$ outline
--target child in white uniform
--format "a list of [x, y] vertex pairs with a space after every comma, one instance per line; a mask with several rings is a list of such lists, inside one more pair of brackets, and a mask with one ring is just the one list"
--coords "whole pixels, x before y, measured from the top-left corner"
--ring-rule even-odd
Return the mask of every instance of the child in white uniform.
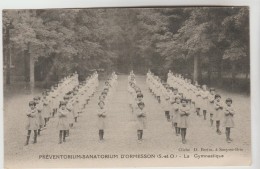
[[214, 88], [210, 88], [210, 93], [208, 97], [208, 110], [210, 114], [210, 122], [211, 128], [213, 126], [213, 122], [214, 122], [213, 118], [215, 110], [214, 109], [215, 92], [215, 89]]
[[224, 109], [225, 117], [224, 122], [224, 126], [226, 129], [226, 140], [229, 144], [230, 143], [233, 141], [230, 137], [231, 132], [231, 128], [234, 128], [234, 120], [233, 120], [235, 113], [235, 111], [232, 105], [232, 101], [233, 102], [231, 98], [227, 98], [229, 99], [226, 99], [226, 105]]
[[99, 140], [102, 141], [104, 140], [104, 132], [106, 124], [107, 112], [105, 107], [105, 103], [102, 101], [101, 101], [98, 103], [99, 107], [97, 114], [98, 118], [98, 122], [99, 136]]
[[220, 126], [220, 122], [222, 118], [223, 110], [223, 104], [220, 99], [221, 99], [221, 96], [218, 94], [215, 95], [214, 106], [215, 110], [214, 115], [214, 119], [216, 122], [216, 127], [217, 131], [216, 129], [217, 134], [221, 135]]
[[204, 120], [206, 120], [207, 109], [208, 99], [209, 92], [207, 90], [207, 86], [205, 85], [202, 86], [201, 94], [202, 102], [201, 103], [201, 107], [203, 114]]
[[171, 118], [172, 120], [172, 127], [175, 128], [175, 133], [177, 137], [180, 133], [180, 129], [179, 127], [180, 121], [180, 114], [179, 110], [181, 106], [181, 98], [182, 97], [179, 96], [175, 97], [175, 102], [172, 102]]
[[143, 134], [143, 130], [146, 129], [146, 111], [144, 110], [145, 104], [143, 102], [139, 102], [141, 103], [138, 103], [138, 110], [137, 108], [136, 113], [137, 121], [136, 119], [137, 125], [137, 129], [138, 143], [141, 143], [142, 141]]
[[182, 98], [181, 103], [182, 104], [179, 109], [180, 116], [180, 120], [179, 125], [178, 125], [181, 131], [182, 143], [185, 144], [186, 142], [186, 135], [187, 129], [189, 126], [189, 122], [190, 108], [187, 104], [187, 100]]
[[26, 127], [27, 132], [28, 130], [27, 135], [27, 137], [25, 145], [26, 147], [29, 144], [30, 136], [32, 129], [34, 132], [34, 142], [33, 142], [34, 144], [37, 143], [37, 131], [39, 127], [38, 118], [38, 112], [36, 108], [36, 103], [34, 101], [30, 101], [29, 104], [30, 109], [28, 111], [26, 114], [26, 115], [28, 119], [28, 121]]
[[63, 143], [61, 142], [66, 142], [66, 133], [69, 129], [69, 127], [68, 116], [69, 112], [66, 107], [67, 102], [63, 101], [60, 102], [60, 107], [57, 111], [58, 117], [58, 123], [57, 127], [59, 131], [59, 144]]

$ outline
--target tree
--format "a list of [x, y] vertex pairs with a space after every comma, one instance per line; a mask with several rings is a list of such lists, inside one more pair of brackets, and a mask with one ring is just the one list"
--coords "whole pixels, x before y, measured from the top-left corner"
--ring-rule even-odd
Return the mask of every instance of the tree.
[[[221, 81], [222, 75], [232, 71], [232, 78], [235, 79], [237, 73], [246, 73], [247, 78], [249, 74], [249, 35], [248, 8], [240, 7], [229, 8], [205, 7], [191, 8], [122, 8], [112, 9], [108, 8], [104, 9], [73, 9], [9, 10], [3, 12], [3, 23], [4, 30], [8, 30], [8, 23], [12, 22], [14, 26], [14, 32], [10, 38], [10, 42], [14, 48], [15, 53], [22, 53], [32, 61], [27, 63], [31, 63], [30, 76], [33, 82], [33, 70], [36, 65], [37, 72], [44, 74], [41, 79], [46, 81], [53, 80], [57, 80], [61, 77], [76, 71], [80, 73], [80, 79], [84, 79], [87, 74], [94, 69], [104, 69], [108, 72], [115, 70], [126, 73], [133, 69], [141, 73], [146, 72], [149, 68], [159, 75], [165, 75], [169, 69], [182, 74], [189, 78], [193, 77], [193, 80], [205, 83], [210, 83], [210, 81]], [[48, 62], [47, 66], [39, 70], [40, 64]], [[7, 45], [4, 46], [5, 55], [8, 55]], [[214, 79], [216, 71], [218, 79]]]
[[223, 29], [220, 35], [221, 35], [221, 40], [226, 42], [228, 44], [225, 49], [223, 56], [223, 59], [231, 64], [232, 80], [232, 86], [235, 82], [235, 77], [237, 73], [239, 73], [237, 66], [241, 65], [243, 70], [246, 72], [246, 78], [249, 73], [250, 69], [249, 68], [250, 61], [249, 54], [249, 13], [248, 8], [236, 8], [238, 9], [233, 9], [235, 10], [234, 14], [225, 18], [222, 23]]
[[[35, 17], [35, 12], [31, 10], [23, 10], [19, 11], [12, 10], [8, 11], [4, 11], [4, 17], [7, 18], [12, 21], [13, 26], [14, 24], [14, 29], [13, 31], [10, 39], [12, 40], [9, 42], [15, 44], [16, 48], [19, 48], [24, 51], [26, 50], [30, 51], [27, 54], [29, 55], [30, 61], [30, 80], [31, 88], [35, 87], [34, 86], [34, 62], [42, 53], [42, 51], [40, 50], [43, 45], [43, 43], [37, 38], [36, 34], [36, 30], [44, 27], [43, 26], [40, 18]], [[11, 44], [6, 44], [9, 45]]]

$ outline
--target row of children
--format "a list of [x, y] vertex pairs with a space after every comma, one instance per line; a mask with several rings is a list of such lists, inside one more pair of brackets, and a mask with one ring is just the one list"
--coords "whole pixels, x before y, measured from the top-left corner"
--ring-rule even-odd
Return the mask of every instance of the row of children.
[[97, 90], [98, 85], [99, 85], [97, 72], [95, 71], [92, 75], [88, 76], [85, 81], [80, 82], [80, 84], [73, 89], [64, 96], [63, 101], [60, 101], [60, 107], [58, 111], [58, 123], [57, 127], [59, 131], [59, 144], [63, 143], [61, 142], [66, 142], [65, 138], [69, 136], [69, 130], [73, 128], [74, 124], [74, 122], [77, 122], [79, 115], [86, 107], [89, 101], [94, 95]]
[[[65, 136], [68, 136], [69, 132], [68, 126], [73, 127], [73, 120], [77, 121], [78, 114], [82, 109], [85, 105], [89, 98], [95, 90], [98, 84], [98, 76], [96, 71], [84, 81], [80, 83], [78, 81], [78, 77], [77, 72], [71, 75], [62, 79], [58, 83], [51, 87], [51, 90], [45, 90], [42, 94], [42, 100], [40, 96], [34, 98], [34, 100], [29, 102], [29, 110], [26, 115], [27, 115], [27, 124], [26, 129], [28, 130], [27, 137], [25, 145], [29, 145], [30, 136], [32, 129], [34, 132], [34, 139], [33, 143], [37, 143], [37, 135], [40, 135], [40, 130], [45, 129], [51, 117], [55, 117], [58, 116], [58, 124], [59, 134], [60, 138], [59, 143], [63, 142], [61, 138], [63, 134], [63, 141], [65, 141]], [[88, 97], [85, 96], [88, 95]]]
[[143, 95], [141, 89], [137, 86], [134, 73], [131, 71], [129, 76], [128, 77], [128, 85], [129, 101], [129, 105], [131, 109], [131, 111], [135, 121], [136, 121], [136, 125], [137, 133], [138, 143], [141, 143], [143, 140], [143, 130], [146, 129], [146, 124], [147, 120], [146, 115], [147, 117], [147, 113], [145, 109], [145, 105], [143, 101]]
[[100, 96], [99, 97], [98, 107], [99, 106], [97, 113], [98, 121], [97, 127], [98, 125], [99, 132], [98, 130], [99, 135], [99, 139], [102, 143], [104, 140], [104, 131], [106, 127], [107, 119], [108, 106], [112, 96], [115, 92], [117, 84], [117, 76], [115, 72], [113, 72], [110, 77], [106, 82], [105, 80], [105, 85], [102, 91]]
[[206, 85], [205, 84], [201, 86], [196, 81], [192, 85], [192, 81], [180, 75], [175, 75], [170, 71], [169, 70], [167, 81], [170, 86], [177, 86], [181, 93], [183, 93], [183, 97], [190, 99], [192, 104], [193, 105], [198, 116], [200, 116], [200, 112], [202, 109], [204, 120], [206, 120], [208, 112], [209, 112], [210, 118], [210, 124], [212, 127], [215, 120], [216, 126], [216, 133], [220, 135], [221, 135], [220, 124], [221, 126], [221, 121], [223, 121], [223, 125], [226, 129], [226, 141], [229, 143], [233, 141], [230, 137], [231, 130], [234, 126], [234, 119], [233, 119], [235, 112], [235, 110], [232, 104], [233, 100], [230, 98], [226, 98], [226, 100], [221, 100], [221, 96], [220, 94], [216, 94], [216, 90], [213, 88], [209, 88], [209, 90], [208, 90]]
[[154, 75], [152, 72], [148, 71], [146, 80], [149, 90], [154, 96], [162, 106], [163, 110], [164, 110], [166, 119], [170, 122], [171, 120], [173, 128], [175, 128], [175, 132], [177, 136], [181, 133], [182, 143], [185, 144], [186, 142], [186, 135], [187, 129], [189, 126], [189, 116], [191, 113], [191, 108], [189, 104], [188, 103], [189, 101], [181, 96], [175, 88], [171, 88], [165, 83], [161, 83], [161, 81], [159, 77]]
[[[211, 125], [213, 125], [213, 119], [217, 120], [216, 121], [217, 133], [221, 134], [219, 127], [220, 127], [221, 112], [223, 110], [223, 105], [220, 101], [220, 95], [215, 95], [213, 87], [209, 93], [204, 85], [201, 90], [197, 89], [195, 93], [195, 98], [193, 94], [194, 90], [191, 89], [191, 81], [187, 79], [182, 81], [181, 75], [175, 76], [169, 71], [168, 76], [167, 83], [162, 83], [160, 78], [149, 71], [147, 74], [147, 83], [150, 90], [162, 105], [165, 112], [165, 115], [168, 121], [172, 121], [174, 127], [177, 135], [181, 129], [182, 141], [184, 143], [186, 143], [185, 137], [186, 135], [186, 129], [188, 126], [188, 117], [192, 112], [196, 112], [200, 117], [200, 109], [202, 109], [204, 118], [206, 121], [206, 114], [209, 107], [211, 106], [210, 113], [211, 118], [210, 119]], [[232, 118], [228, 117], [233, 117], [234, 111], [231, 105], [233, 101], [230, 99], [226, 99], [227, 105], [225, 109], [226, 116], [225, 124], [226, 128], [226, 137], [227, 142], [231, 142], [230, 135], [230, 129], [234, 124]], [[185, 107], [185, 114], [186, 115], [182, 116], [182, 111], [179, 107]]]
[[70, 87], [75, 85], [77, 82], [76, 77], [77, 79], [77, 74], [75, 73], [71, 75], [66, 77], [65, 77], [59, 81], [59, 83], [52, 86], [50, 90], [49, 89], [45, 90], [42, 94], [42, 100], [40, 96], [36, 97], [34, 97], [33, 101], [29, 101], [29, 107], [30, 107], [26, 114], [27, 115], [27, 119], [26, 130], [28, 130], [27, 135], [27, 137], [25, 145], [28, 145], [29, 143], [31, 131], [34, 131], [34, 143], [37, 143], [37, 136], [41, 134], [40, 133], [42, 129], [46, 128], [47, 123], [51, 117], [53, 117], [57, 109], [58, 104], [57, 106], [56, 98], [59, 98], [61, 94], [62, 95], [68, 90], [70, 90]]

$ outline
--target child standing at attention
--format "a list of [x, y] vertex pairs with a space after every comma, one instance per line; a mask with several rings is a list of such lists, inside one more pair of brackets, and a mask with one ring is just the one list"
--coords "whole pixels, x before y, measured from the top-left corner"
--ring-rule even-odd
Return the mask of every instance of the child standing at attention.
[[213, 126], [213, 122], [214, 108], [215, 93], [215, 89], [214, 88], [210, 88], [210, 93], [208, 97], [208, 109], [210, 113], [210, 120], [211, 128]]
[[163, 106], [166, 118], [169, 123], [170, 121], [170, 97], [172, 94], [172, 92], [169, 86], [166, 86], [166, 90], [164, 94], [164, 97], [162, 98], [163, 102]]
[[43, 96], [43, 103], [42, 116], [44, 120], [44, 124], [43, 127], [46, 128], [46, 127], [50, 113], [51, 112], [50, 108], [48, 104], [49, 104], [47, 99], [46, 96]]
[[214, 119], [216, 121], [216, 125], [217, 131], [216, 129], [217, 134], [221, 135], [221, 132], [219, 128], [220, 128], [220, 121], [222, 117], [223, 109], [223, 105], [220, 99], [221, 99], [221, 97], [218, 93], [217, 95], [216, 93], [214, 103], [215, 110]]
[[37, 106], [35, 106], [38, 112], [38, 126], [39, 124], [38, 132], [38, 136], [40, 136], [40, 133], [44, 124], [44, 120], [42, 114], [43, 106], [43, 102], [42, 104], [41, 99], [40, 97], [36, 97], [35, 96], [34, 101], [36, 105]]
[[201, 116], [200, 114], [201, 108], [202, 110], [201, 105], [202, 100], [201, 93], [201, 89], [199, 85], [196, 85], [195, 93], [196, 97], [195, 105], [197, 116]]
[[231, 129], [232, 127], [233, 129], [234, 125], [233, 117], [235, 113], [235, 111], [232, 105], [232, 100], [233, 99], [229, 98], [227, 99], [226, 100], [226, 106], [224, 110], [225, 116], [224, 125], [226, 128], [226, 141], [229, 143], [233, 141], [230, 137]]
[[173, 103], [171, 102], [175, 102], [176, 97], [177, 97], [181, 96], [178, 94], [178, 88], [172, 88], [174, 87], [171, 88], [173, 92], [170, 98], [170, 102]]
[[189, 124], [188, 123], [188, 118], [190, 114], [190, 108], [187, 104], [187, 100], [186, 99], [182, 99], [181, 102], [182, 105], [181, 105], [179, 109], [180, 113], [180, 122], [179, 127], [181, 131], [182, 143], [185, 144], [186, 142], [186, 132]]
[[97, 114], [98, 116], [98, 123], [99, 135], [99, 139], [100, 141], [104, 141], [104, 131], [106, 122], [106, 118], [107, 114], [105, 107], [105, 102], [101, 101], [97, 104], [99, 105], [99, 109]]
[[143, 131], [146, 127], [146, 111], [144, 110], [145, 104], [143, 102], [139, 102], [138, 104], [138, 108], [136, 112], [137, 122], [137, 129], [138, 143], [141, 143], [142, 141]]
[[201, 106], [204, 118], [204, 120], [206, 120], [207, 108], [208, 98], [209, 92], [207, 90], [207, 86], [206, 85], [202, 85], [201, 96], [202, 100], [201, 104], [202, 102]]
[[73, 119], [74, 121], [73, 115], [73, 111], [72, 113], [73, 109], [72, 100], [70, 100], [70, 95], [71, 93], [70, 92], [65, 95], [67, 96], [64, 96], [64, 102], [66, 102], [66, 106], [65, 104], [67, 111], [68, 109], [67, 120], [68, 118], [69, 127], [66, 132], [66, 136], [67, 138], [70, 134], [70, 130], [69, 129], [73, 127]]
[[137, 97], [133, 106], [134, 108], [134, 112], [139, 109], [138, 103], [139, 104], [141, 102], [143, 102], [143, 95], [140, 91], [137, 95]]
[[178, 97], [175, 97], [175, 102], [172, 102], [173, 106], [172, 107], [171, 115], [172, 123], [172, 127], [176, 128], [175, 129], [176, 136], [178, 136], [180, 134], [180, 130], [179, 126], [178, 126], [180, 122], [180, 118], [179, 109], [181, 105], [180, 99], [181, 100], [180, 96], [176, 96]]
[[78, 97], [76, 97], [74, 102], [73, 105], [73, 116], [76, 123], [77, 121], [81, 110], [80, 109], [79, 101]]
[[39, 127], [38, 120], [38, 112], [36, 108], [36, 103], [34, 101], [30, 101], [29, 104], [30, 109], [29, 110], [26, 114], [28, 119], [27, 125], [26, 126], [26, 130], [28, 130], [27, 135], [27, 137], [25, 145], [26, 147], [29, 144], [30, 136], [32, 129], [34, 132], [34, 142], [33, 142], [34, 144], [37, 143], [37, 131]]
[[69, 130], [69, 126], [68, 117], [69, 112], [66, 107], [67, 102], [65, 101], [61, 101], [60, 104], [60, 108], [58, 110], [58, 127], [57, 125], [59, 132], [59, 144], [63, 143], [61, 142], [66, 142], [65, 137], [66, 139], [66, 131]]

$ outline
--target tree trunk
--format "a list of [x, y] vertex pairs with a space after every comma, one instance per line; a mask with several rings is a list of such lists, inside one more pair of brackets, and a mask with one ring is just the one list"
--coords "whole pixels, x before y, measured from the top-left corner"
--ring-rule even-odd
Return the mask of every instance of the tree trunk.
[[199, 80], [200, 69], [199, 66], [199, 59], [200, 59], [198, 55], [195, 55], [194, 58], [194, 67], [193, 76], [193, 80], [194, 82]]
[[30, 54], [30, 50], [29, 49], [30, 45], [28, 43], [28, 53], [29, 57], [30, 61], [29, 59], [30, 67], [30, 89], [32, 93], [35, 86], [35, 77], [34, 72], [35, 74], [34, 70], [35, 64], [33, 56]]
[[210, 85], [211, 83], [211, 77], [212, 71], [211, 70], [211, 66], [209, 64], [207, 75], [208, 84]]
[[199, 60], [198, 69], [199, 67], [198, 72], [198, 83], [200, 84], [201, 83], [203, 78], [202, 71], [200, 63], [200, 58]]
[[232, 82], [232, 90], [234, 88], [236, 75], [236, 67], [235, 63], [231, 63], [232, 65], [232, 80], [231, 78]]
[[10, 56], [11, 58], [10, 53], [10, 39], [9, 32], [9, 28], [7, 28], [6, 31], [6, 46], [7, 44], [6, 50], [6, 54], [5, 52], [6, 56], [6, 84], [9, 85], [11, 84], [11, 73], [10, 60]]
[[29, 71], [30, 73], [29, 69], [30, 71], [29, 60], [29, 56], [28, 52], [29, 54], [28, 50], [24, 50], [26, 51], [23, 51], [24, 55], [24, 72], [25, 82], [29, 82], [30, 80], [30, 74]]

